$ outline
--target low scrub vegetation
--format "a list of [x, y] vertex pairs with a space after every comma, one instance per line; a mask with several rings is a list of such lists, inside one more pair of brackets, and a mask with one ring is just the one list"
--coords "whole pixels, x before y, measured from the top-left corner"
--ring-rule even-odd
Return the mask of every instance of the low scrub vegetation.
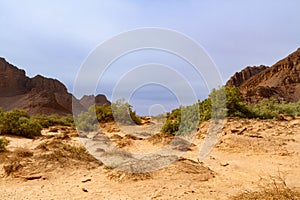
[[[253, 113], [249, 109], [242, 101], [242, 97], [238, 89], [234, 88], [229, 88], [223, 87], [218, 90], [214, 89], [210, 94], [208, 98], [202, 101], [198, 101], [196, 104], [189, 106], [182, 106], [179, 108], [174, 110], [170, 113], [167, 113], [167, 119], [161, 131], [166, 133], [177, 134], [184, 134], [188, 133], [196, 128], [201, 122], [214, 118], [214, 119], [223, 118], [227, 116], [249, 117], [253, 117]], [[186, 115], [183, 119], [182, 114]]]
[[280, 115], [285, 115], [293, 117], [298, 116], [300, 115], [300, 101], [293, 103], [289, 103], [281, 102], [281, 103], [276, 99], [263, 99], [263, 100], [258, 103], [258, 104], [251, 106], [249, 106], [253, 114], [254, 112], [255, 117], [263, 119], [270, 119], [274, 118], [277, 119], [281, 119]]
[[52, 139], [54, 140], [47, 141], [43, 143], [36, 147], [36, 149], [40, 149], [44, 151], [45, 153], [41, 155], [37, 155], [39, 156], [39, 158], [43, 159], [48, 162], [53, 161], [58, 162], [62, 164], [66, 164], [68, 159], [72, 159], [76, 161], [91, 162], [98, 162], [93, 156], [89, 154], [85, 147], [72, 145], [66, 143], [61, 140], [57, 139]]
[[188, 133], [194, 129], [196, 129], [199, 123], [199, 111], [198, 104], [194, 104], [194, 105], [183, 107], [185, 106], [181, 106], [180, 108], [174, 110], [170, 113], [167, 113], [167, 119], [164, 124], [161, 131], [165, 133], [173, 134], [175, 133], [179, 134], [183, 134]]
[[22, 110], [17, 110], [17, 109], [7, 112], [3, 112], [0, 108], [0, 134], [6, 134], [20, 136], [29, 138], [33, 138], [41, 135], [42, 128], [47, 128], [51, 126], [58, 125], [70, 126], [74, 126], [73, 116], [69, 116], [49, 115], [50, 116], [42, 115], [38, 115], [30, 116], [26, 111]]
[[133, 124], [141, 124], [141, 119], [137, 116], [135, 111], [132, 110], [132, 106], [130, 104], [126, 103], [125, 103], [123, 99], [121, 99], [109, 106], [108, 105], [104, 105], [98, 106], [99, 105], [94, 105], [89, 108], [87, 112], [84, 112], [78, 115], [79, 116], [75, 119], [76, 121], [76, 126], [79, 130], [84, 131], [95, 131], [100, 126], [97, 124], [108, 122], [115, 121], [118, 123], [130, 125]]
[[14, 110], [7, 112], [2, 112], [1, 110], [0, 119], [0, 134], [7, 134], [21, 136], [31, 138], [41, 135], [42, 126], [36, 121], [31, 118], [26, 111], [20, 110]]
[[[281, 119], [281, 115], [286, 115], [294, 117], [300, 115], [300, 101], [295, 103], [290, 103], [280, 102], [274, 99], [265, 99], [261, 101], [255, 105], [251, 105], [244, 102], [242, 96], [240, 92], [237, 88], [231, 88], [223, 87], [217, 90], [215, 88], [210, 94], [208, 98], [202, 101], [198, 101], [196, 104], [189, 106], [182, 106], [178, 109], [174, 109], [171, 113], [167, 113], [167, 118], [161, 130], [161, 131], [165, 133], [178, 134], [184, 134], [188, 133], [193, 130], [201, 123], [210, 119], [215, 119], [227, 117], [257, 118], [264, 119]], [[183, 113], [186, 117], [182, 117]]]
[[54, 115], [35, 115], [31, 117], [31, 119], [39, 123], [43, 128], [47, 128], [51, 126], [55, 126], [59, 125], [64, 126], [69, 126], [74, 127], [74, 123], [73, 116], [71, 115], [65, 116], [61, 116], [53, 114]]
[[256, 191], [245, 191], [235, 196], [231, 197], [231, 199], [236, 200], [243, 200], [258, 199], [271, 200], [292, 199], [299, 199], [300, 197], [300, 192], [299, 190], [295, 190], [288, 187], [284, 179], [280, 176], [277, 177], [271, 177], [268, 179], [265, 178], [261, 180], [263, 181], [258, 186], [259, 189]]

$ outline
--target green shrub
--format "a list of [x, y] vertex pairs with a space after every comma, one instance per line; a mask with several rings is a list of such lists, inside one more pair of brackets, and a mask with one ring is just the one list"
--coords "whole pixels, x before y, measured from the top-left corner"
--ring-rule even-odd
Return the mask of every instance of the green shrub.
[[187, 134], [196, 129], [199, 124], [199, 103], [189, 106], [182, 106], [178, 109], [174, 109], [172, 112], [167, 114], [167, 119], [162, 128], [161, 131], [162, 132], [166, 133], [182, 135]]
[[204, 101], [200, 102], [200, 101], [198, 102], [199, 106], [199, 121], [201, 122], [209, 120], [211, 117], [212, 107], [211, 103], [211, 99], [209, 98], [205, 99]]
[[73, 127], [74, 125], [74, 120], [72, 115], [65, 116], [55, 115], [35, 115], [31, 117], [32, 120], [38, 122], [43, 128], [47, 128], [51, 126], [55, 126], [59, 125], [64, 126], [69, 126]]
[[[254, 115], [251, 111], [246, 104], [243, 103], [242, 95], [237, 88], [231, 88], [223, 87], [219, 89], [213, 89], [208, 98], [202, 101], [203, 102], [199, 101], [193, 105], [189, 106], [181, 107], [177, 109], [174, 109], [171, 113], [167, 115], [167, 119], [161, 130], [161, 131], [165, 133], [178, 134], [184, 134], [188, 133], [197, 128], [197, 126], [202, 122], [214, 118], [214, 119], [223, 118], [227, 116], [234, 117], [254, 117]], [[181, 116], [183, 112], [185, 116]]]
[[102, 105], [100, 106], [95, 105], [95, 110], [97, 118], [99, 122], [109, 122], [114, 120], [114, 119], [111, 106], [106, 105]]
[[2, 152], [6, 150], [6, 146], [10, 143], [9, 142], [6, 138], [0, 138], [0, 152]]
[[135, 111], [132, 110], [132, 106], [123, 99], [120, 99], [113, 103], [112, 103], [111, 107], [113, 112], [113, 116], [116, 122], [124, 124], [135, 124], [140, 125], [141, 123], [141, 119], [137, 116]]
[[213, 90], [209, 96], [209, 97], [215, 105], [214, 108], [217, 110], [214, 110], [214, 114], [218, 116], [225, 117], [225, 116], [232, 117], [236, 117], [251, 118], [255, 117], [254, 113], [252, 112], [248, 106], [248, 105], [243, 102], [243, 98], [238, 88], [234, 87], [223, 87], [219, 89], [218, 90], [214, 89]]
[[126, 103], [125, 103], [123, 99], [117, 101], [110, 106], [106, 105], [102, 105], [100, 106], [94, 105], [89, 108], [87, 112], [80, 113], [75, 119], [76, 125], [77, 128], [82, 131], [93, 131], [97, 130], [98, 126], [98, 123], [102, 123], [114, 121], [115, 120], [120, 123], [125, 124], [141, 124], [141, 119], [137, 116], [135, 111], [132, 110], [132, 106], [130, 104]]
[[[198, 101], [195, 105], [182, 107], [175, 109], [170, 113], [167, 113], [167, 118], [160, 132], [175, 134], [179, 134], [186, 133], [194, 129], [200, 123], [207, 120], [212, 119], [210, 118], [216, 119], [226, 117], [258, 118], [265, 119], [280, 119], [281, 114], [292, 116], [300, 116], [300, 101], [293, 103], [284, 103], [286, 102], [279, 103], [279, 101], [275, 99], [264, 99], [255, 105], [250, 105], [243, 102], [242, 96], [239, 90], [234, 87], [230, 88], [226, 87], [223, 87], [219, 89], [213, 89], [208, 98], [202, 101]], [[181, 113], [185, 113], [186, 117], [182, 118]]]
[[299, 116], [300, 114], [300, 101], [299, 101], [295, 103], [287, 103], [283, 102], [281, 103], [276, 99], [272, 98], [270, 99], [265, 99], [261, 100], [258, 104], [251, 106], [251, 109], [254, 114], [257, 118], [266, 119], [271, 119], [275, 118], [276, 119], [280, 119], [280, 115], [282, 114], [290, 116]]
[[97, 130], [98, 126], [98, 122], [96, 116], [95, 110], [95, 106], [91, 106], [88, 110], [87, 112], [83, 112], [78, 115], [75, 119], [76, 126], [78, 130], [83, 131], [93, 131]]
[[8, 134], [26, 137], [31, 138], [41, 135], [41, 131], [42, 127], [37, 121], [31, 119], [27, 112], [22, 110], [13, 110], [8, 112], [2, 113], [2, 115], [0, 121], [0, 134]]

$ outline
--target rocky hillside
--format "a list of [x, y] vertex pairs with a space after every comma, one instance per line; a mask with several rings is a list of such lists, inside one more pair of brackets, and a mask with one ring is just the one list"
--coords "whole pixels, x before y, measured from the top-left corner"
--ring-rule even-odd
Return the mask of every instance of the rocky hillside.
[[95, 104], [100, 106], [105, 104], [106, 105], [111, 105], [111, 102], [107, 100], [106, 96], [101, 94], [96, 95], [98, 96], [90, 95], [84, 95], [80, 100], [81, 105], [82, 105], [87, 109], [91, 106]]
[[252, 66], [247, 66], [246, 68], [239, 72], [236, 72], [226, 84], [226, 86], [231, 87], [236, 86], [234, 87], [238, 87], [240, 86], [246, 81], [252, 77], [258, 74], [269, 67], [262, 65], [260, 66], [256, 66], [250, 67]]
[[245, 100], [251, 103], [258, 103], [261, 99], [273, 97], [280, 100], [280, 101], [295, 102], [300, 100], [300, 47], [298, 50], [289, 55], [285, 58], [279, 61], [270, 67], [263, 66], [255, 67], [248, 67], [237, 73], [233, 76], [228, 81], [225, 85], [230, 87], [235, 86], [239, 88], [243, 95]]
[[14, 66], [8, 63], [4, 58], [0, 58], [0, 107], [5, 111], [11, 110], [16, 108], [26, 110], [30, 114], [57, 114], [61, 115], [72, 114], [72, 98], [73, 100], [73, 105], [77, 113], [86, 109], [80, 104], [80, 103], [72, 94], [68, 93], [67, 89], [62, 83], [57, 80], [45, 77], [38, 75], [32, 78], [27, 77], [24, 70], [21, 70]]

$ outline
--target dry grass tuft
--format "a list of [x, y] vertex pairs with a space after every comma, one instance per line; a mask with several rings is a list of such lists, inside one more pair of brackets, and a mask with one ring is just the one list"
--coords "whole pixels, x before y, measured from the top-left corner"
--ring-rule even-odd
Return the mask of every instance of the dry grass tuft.
[[175, 137], [171, 134], [165, 133], [160, 133], [156, 134], [146, 139], [154, 145], [158, 144], [162, 144], [165, 145], [170, 143], [174, 138]]
[[32, 157], [33, 156], [33, 152], [28, 149], [24, 148], [17, 148], [14, 152], [14, 154], [18, 157], [24, 158], [28, 157]]
[[61, 141], [55, 139], [51, 141], [47, 141], [41, 144], [36, 148], [44, 151], [48, 151], [51, 153], [42, 154], [40, 157], [50, 161], [54, 161], [65, 162], [70, 159], [86, 162], [98, 162], [93, 156], [89, 154], [85, 148], [80, 146], [75, 146], [64, 143]]
[[114, 181], [119, 182], [135, 181], [139, 181], [151, 179], [152, 177], [151, 173], [128, 173], [120, 171], [112, 170], [106, 174], [106, 176], [107, 178]]
[[295, 189], [292, 189], [288, 187], [284, 178], [279, 174], [278, 176], [274, 177], [269, 177], [268, 179], [264, 178], [261, 178], [262, 183], [258, 184], [259, 190], [255, 191], [245, 191], [237, 195], [232, 197], [231, 199], [236, 200], [255, 200], [259, 199], [268, 200], [276, 200], [289, 199], [293, 200], [296, 199], [300, 199], [300, 191]]
[[131, 158], [133, 157], [131, 153], [124, 151], [120, 149], [114, 149], [109, 151], [103, 152], [102, 156], [111, 157], [120, 157], [127, 158]]
[[21, 164], [21, 160], [17, 158], [13, 158], [10, 162], [9, 164], [3, 166], [4, 173], [6, 176], [10, 176], [13, 175], [21, 169], [23, 168], [23, 165]]
[[138, 181], [147, 180], [152, 178], [152, 173], [146, 172], [148, 173], [136, 173], [126, 172], [111, 168], [112, 167], [107, 167], [103, 168], [106, 170], [106, 176], [107, 178], [116, 182], [122, 182], [122, 183], [130, 181]]

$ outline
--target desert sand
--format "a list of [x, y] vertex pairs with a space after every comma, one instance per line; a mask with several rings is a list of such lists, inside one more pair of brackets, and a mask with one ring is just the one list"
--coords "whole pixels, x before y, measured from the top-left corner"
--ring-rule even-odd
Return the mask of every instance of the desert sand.
[[53, 127], [43, 131], [43, 136], [36, 139], [29, 139], [11, 136], [4, 136], [10, 141], [7, 152], [0, 153], [0, 199], [138, 199], [227, 199], [246, 191], [259, 191], [263, 186], [273, 182], [283, 183], [294, 191], [300, 191], [300, 117], [281, 120], [266, 120], [227, 118], [218, 141], [208, 156], [202, 160], [199, 160], [199, 152], [209, 126], [209, 121], [201, 124], [190, 146], [182, 148], [173, 148], [174, 152], [179, 151], [177, 158], [155, 154], [155, 159], [162, 163], [168, 160], [172, 164], [167, 164], [160, 169], [143, 173], [131, 173], [112, 164], [104, 164], [85, 152], [86, 147], [90, 148], [88, 139], [107, 142], [107, 138], [115, 146], [125, 151], [124, 152], [112, 150], [109, 152], [98, 143], [99, 148], [93, 150], [108, 159], [120, 156], [125, 159], [133, 160], [132, 155], [142, 155], [155, 152], [167, 145], [173, 140], [172, 135], [158, 133], [162, 123], [154, 120], [142, 126], [120, 126], [110, 123], [102, 125], [100, 136], [97, 132], [85, 134], [81, 139], [75, 130], [64, 127]]

